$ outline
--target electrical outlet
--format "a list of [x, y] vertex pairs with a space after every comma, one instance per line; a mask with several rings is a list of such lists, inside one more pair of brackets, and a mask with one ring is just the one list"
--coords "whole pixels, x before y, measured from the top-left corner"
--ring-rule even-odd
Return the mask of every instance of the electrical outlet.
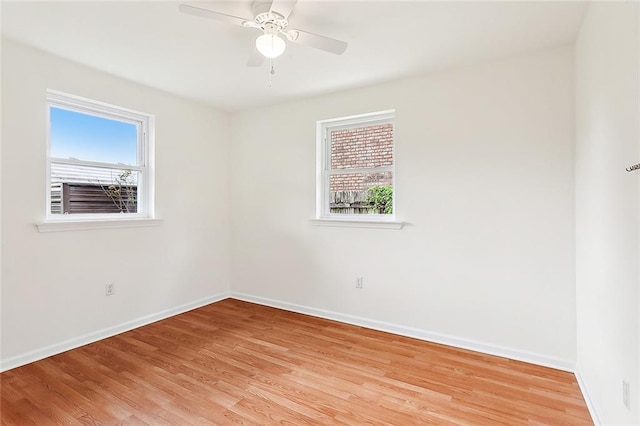
[[623, 403], [629, 411], [631, 409], [630, 404], [630, 386], [628, 381], [623, 380], [622, 384], [623, 398]]
[[115, 294], [115, 287], [114, 283], [107, 283], [105, 287], [105, 294], [106, 296], [110, 296]]
[[363, 288], [363, 277], [356, 277], [356, 288], [360, 288], [359, 289]]

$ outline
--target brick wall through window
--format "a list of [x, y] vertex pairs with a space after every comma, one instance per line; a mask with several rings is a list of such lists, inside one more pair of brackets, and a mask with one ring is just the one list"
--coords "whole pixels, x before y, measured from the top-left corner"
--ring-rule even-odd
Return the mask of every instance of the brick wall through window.
[[[393, 124], [383, 124], [344, 130], [335, 130], [331, 132], [331, 169], [367, 168], [393, 166]], [[390, 172], [356, 173], [332, 175], [330, 181], [330, 191], [363, 191], [373, 186], [392, 185], [392, 176]]]

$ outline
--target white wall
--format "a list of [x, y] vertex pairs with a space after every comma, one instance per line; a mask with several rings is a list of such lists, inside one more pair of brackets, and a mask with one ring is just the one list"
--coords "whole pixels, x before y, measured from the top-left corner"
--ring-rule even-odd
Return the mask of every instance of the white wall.
[[[0, 100], [0, 366], [1, 368], [2, 340], [3, 340], [1, 336], [3, 328], [1, 308], [2, 306], [2, 259], [2, 216], [3, 216], [2, 209], [2, 175], [1, 171], [2, 157], [2, 145], [1, 141], [2, 129], [2, 103]], [[2, 89], [1, 71], [2, 67], [2, 56], [0, 53], [0, 95], [1, 97]], [[0, 15], [1, 13], [1, 7], [0, 9]]]
[[[2, 49], [2, 327], [2, 361], [5, 368], [83, 341], [113, 328], [137, 319], [229, 292], [229, 266], [228, 161], [228, 116], [215, 110], [109, 76], [4, 39]], [[39, 233], [34, 224], [45, 218], [46, 88], [58, 90], [153, 114], [156, 118], [156, 213], [163, 221], [159, 227], [48, 233]], [[104, 297], [106, 282], [115, 282], [116, 296]]]
[[[638, 199], [640, 172], [629, 174], [624, 168], [640, 161], [638, 146], [640, 139], [639, 124], [640, 119], [638, 3], [591, 3], [584, 20], [576, 46], [577, 143], [576, 152], [576, 235], [577, 325], [577, 371], [598, 418], [604, 424], [638, 423], [639, 384], [638, 295], [639, 218]], [[622, 379], [632, 383], [632, 411], [627, 410], [622, 403]]]
[[[570, 46], [431, 75], [234, 114], [231, 121], [232, 143], [232, 279], [234, 292], [273, 302], [378, 321], [444, 335], [483, 344], [497, 352], [571, 369], [575, 358], [574, 205], [573, 201], [574, 101], [573, 50]], [[396, 108], [397, 162], [397, 214], [410, 224], [401, 231], [314, 227], [310, 222], [315, 210], [315, 120]], [[364, 289], [355, 290], [355, 276], [364, 276]]]

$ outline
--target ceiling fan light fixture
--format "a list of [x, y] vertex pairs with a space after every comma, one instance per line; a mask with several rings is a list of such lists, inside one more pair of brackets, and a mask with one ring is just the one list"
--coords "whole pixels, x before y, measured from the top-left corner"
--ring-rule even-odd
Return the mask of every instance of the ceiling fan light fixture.
[[281, 38], [275, 34], [271, 34], [265, 33], [257, 38], [255, 43], [258, 51], [263, 55], [268, 58], [275, 58], [281, 55], [285, 51], [286, 45], [285, 41]]
[[[288, 18], [298, 0], [254, 0], [252, 8], [254, 16], [252, 19], [246, 19], [206, 8], [188, 4], [180, 4], [179, 9], [182, 13], [224, 22], [248, 28], [261, 29], [264, 33], [255, 40], [256, 50], [263, 56], [271, 59], [282, 55], [286, 48], [286, 41], [294, 42], [298, 44], [318, 49], [338, 55], [343, 54], [348, 46], [346, 42], [301, 30], [288, 30]], [[254, 55], [261, 61], [248, 66], [256, 66], [263, 62], [258, 55]]]

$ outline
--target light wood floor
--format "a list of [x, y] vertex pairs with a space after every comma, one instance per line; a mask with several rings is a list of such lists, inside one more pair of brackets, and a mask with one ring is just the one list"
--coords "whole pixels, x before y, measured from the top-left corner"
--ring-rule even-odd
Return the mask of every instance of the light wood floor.
[[229, 299], [214, 304], [6, 372], [1, 375], [1, 421], [2, 425], [107, 424], [191, 425], [196, 424], [383, 424], [404, 425], [427, 424], [592, 424], [573, 374], [375, 331]]

